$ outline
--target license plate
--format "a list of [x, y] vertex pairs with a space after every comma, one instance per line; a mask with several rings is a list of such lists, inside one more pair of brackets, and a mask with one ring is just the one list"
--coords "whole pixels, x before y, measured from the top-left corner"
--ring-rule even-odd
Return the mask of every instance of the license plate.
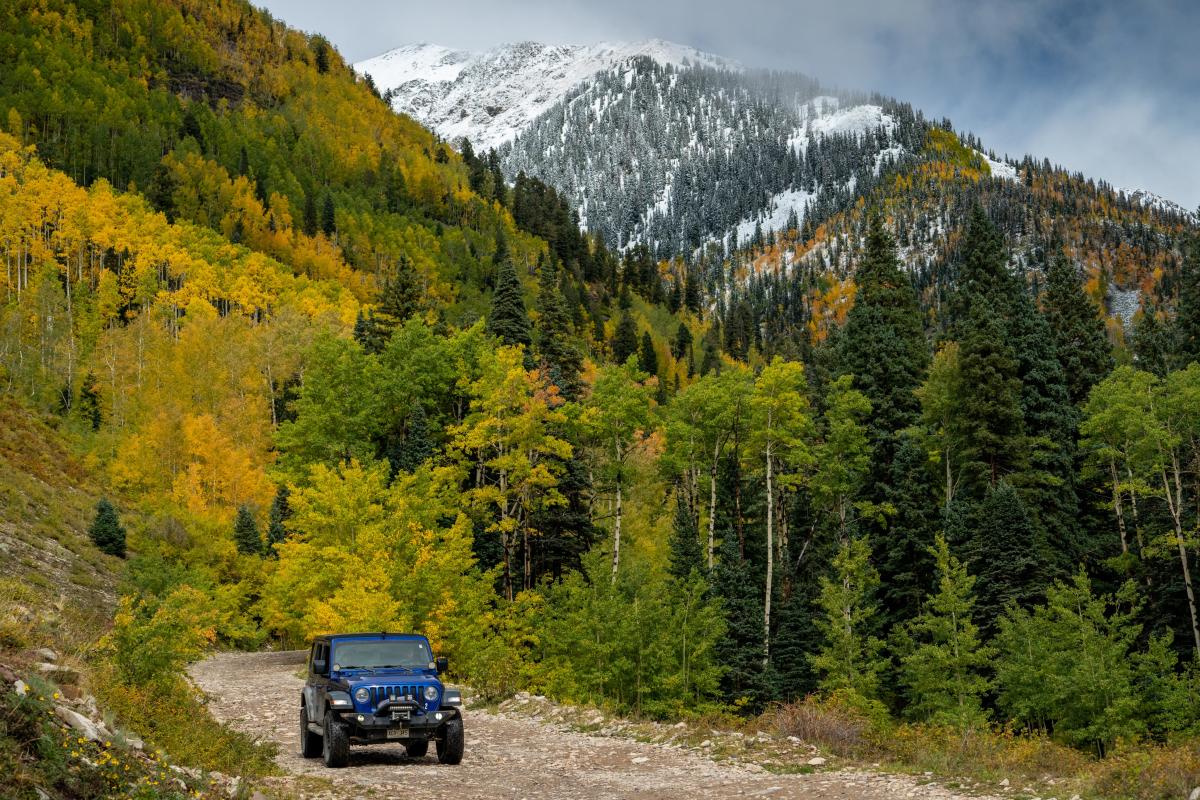
[[407, 721], [410, 716], [409, 710], [406, 709], [402, 710], [395, 710], [391, 711], [391, 721]]
[[408, 732], [407, 728], [403, 727], [395, 727], [387, 729], [387, 739], [398, 739], [405, 738]]

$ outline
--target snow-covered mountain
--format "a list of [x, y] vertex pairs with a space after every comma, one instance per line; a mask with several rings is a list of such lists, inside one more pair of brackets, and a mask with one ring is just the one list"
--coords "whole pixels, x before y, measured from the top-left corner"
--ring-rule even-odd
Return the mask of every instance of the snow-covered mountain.
[[482, 52], [460, 51], [426, 43], [406, 45], [354, 65], [359, 74], [370, 74], [380, 91], [389, 92], [395, 109], [410, 115], [449, 140], [468, 137], [481, 153], [510, 141], [574, 87], [611, 66], [642, 56], [659, 64], [680, 67], [696, 65], [738, 71], [738, 63], [688, 47], [656, 39], [632, 43], [601, 43], [593, 45], [551, 45], [533, 42], [507, 44]]
[[[502, 170], [511, 182], [522, 172], [556, 187], [577, 211], [582, 225], [619, 249], [645, 244], [654, 255], [716, 258], [739, 247], [771, 242], [782, 231], [802, 241], [877, 189], [899, 200], [890, 206], [902, 254], [917, 273], [946, 257], [947, 233], [958, 227], [973, 203], [984, 200], [1017, 242], [1040, 231], [1048, 215], [1062, 217], [1063, 187], [1047, 192], [1048, 184], [1066, 179], [1047, 164], [1027, 157], [1018, 162], [987, 152], [974, 137], [955, 132], [946, 121], [928, 120], [906, 103], [876, 95], [833, 90], [804, 75], [747, 69], [733, 61], [666, 41], [578, 45], [521, 42], [474, 53], [427, 44], [407, 45], [355, 65], [359, 74], [368, 74], [392, 105], [456, 144], [465, 136], [482, 157], [494, 148]], [[1111, 202], [1195, 224], [1194, 215], [1148, 192], [1115, 190], [1102, 183], [1082, 188], [1086, 192], [1112, 192]], [[842, 221], [836, 234], [826, 225], [822, 245], [785, 254], [841, 269], [853, 234]], [[961, 183], [951, 179], [961, 170], [971, 177]], [[1040, 186], [1032, 178], [1038, 171], [1048, 176]]]

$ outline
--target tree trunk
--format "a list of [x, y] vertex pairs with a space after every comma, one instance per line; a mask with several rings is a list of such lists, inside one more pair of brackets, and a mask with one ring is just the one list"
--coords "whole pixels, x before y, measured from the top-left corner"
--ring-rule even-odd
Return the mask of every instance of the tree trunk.
[[719, 445], [714, 447], [714, 455], [710, 475], [710, 496], [707, 549], [707, 560], [709, 573], [714, 569], [715, 516], [717, 496], [717, 472], [719, 457]]
[[1128, 553], [1127, 534], [1123, 510], [1121, 495], [1119, 488], [1119, 478], [1115, 460], [1110, 459], [1110, 469], [1112, 481], [1114, 510], [1117, 520], [1122, 552], [1123, 555]]
[[612, 582], [615, 583], [618, 574], [621, 537], [622, 511], [622, 502], [623, 502], [621, 481], [618, 479], [616, 486], [616, 503], [614, 529], [614, 538], [612, 572]]
[[1182, 482], [1177, 454], [1172, 453], [1172, 468], [1174, 476], [1174, 493], [1166, 469], [1162, 470], [1161, 474], [1169, 510], [1173, 521], [1175, 538], [1181, 562], [1181, 567], [1189, 608], [1195, 654], [1200, 659], [1200, 624], [1197, 617], [1197, 610], [1182, 526]]
[[766, 511], [767, 531], [766, 552], [767, 556], [764, 607], [764, 627], [763, 656], [764, 666], [769, 662], [770, 620], [773, 588], [774, 548], [773, 462], [771, 448], [768, 443], [766, 458], [766, 496], [767, 506]]

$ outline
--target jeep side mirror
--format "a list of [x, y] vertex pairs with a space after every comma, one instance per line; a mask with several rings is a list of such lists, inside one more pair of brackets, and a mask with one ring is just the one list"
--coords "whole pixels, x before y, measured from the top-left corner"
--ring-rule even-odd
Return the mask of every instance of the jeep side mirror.
[[312, 667], [314, 674], [323, 675], [326, 673], [327, 662], [322, 659], [317, 659], [312, 662]]
[[441, 674], [448, 671], [448, 659], [444, 656], [440, 656], [435, 659], [436, 673]]

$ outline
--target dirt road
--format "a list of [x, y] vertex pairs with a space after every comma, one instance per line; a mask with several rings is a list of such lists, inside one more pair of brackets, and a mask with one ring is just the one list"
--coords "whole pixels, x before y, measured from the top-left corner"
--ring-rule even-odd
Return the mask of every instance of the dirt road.
[[968, 797], [910, 777], [849, 770], [784, 775], [744, 761], [713, 759], [689, 746], [640, 742], [627, 736], [593, 735], [516, 710], [466, 710], [466, 753], [461, 766], [440, 766], [434, 756], [410, 760], [398, 744], [353, 749], [350, 768], [327, 770], [319, 760], [305, 760], [298, 754], [297, 717], [301, 680], [296, 676], [301, 662], [295, 654], [221, 654], [192, 667], [192, 679], [210, 698], [210, 710], [219, 719], [279, 744], [278, 764], [289, 776], [272, 782], [281, 794], [306, 798], [374, 798], [418, 796], [425, 800], [489, 800], [501, 798], [577, 798], [584, 800], [607, 798], [714, 798], [739, 797], [800, 798], [807, 800], [881, 800], [885, 798], [914, 798], [918, 800], [955, 800]]

